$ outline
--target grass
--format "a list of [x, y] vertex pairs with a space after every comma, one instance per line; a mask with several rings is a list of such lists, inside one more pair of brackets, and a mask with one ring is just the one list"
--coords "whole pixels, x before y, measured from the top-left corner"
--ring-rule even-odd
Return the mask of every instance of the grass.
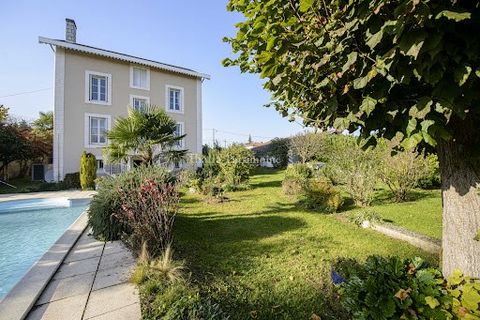
[[[418, 189], [411, 193], [409, 201], [398, 203], [392, 202], [389, 193], [385, 190], [379, 191], [371, 209], [380, 215], [384, 221], [398, 225], [415, 232], [429, 236], [437, 239], [441, 239], [442, 231], [442, 215], [441, 190], [424, 190]], [[362, 209], [354, 208], [346, 212], [346, 215], [351, 215]]]
[[[391, 239], [374, 231], [359, 228], [350, 223], [341, 221], [334, 216], [308, 211], [297, 205], [296, 199], [282, 194], [281, 189], [282, 171], [263, 170], [251, 178], [252, 189], [228, 194], [229, 201], [224, 203], [205, 203], [199, 195], [188, 194], [181, 200], [181, 212], [177, 217], [174, 234], [174, 241], [177, 258], [183, 259], [191, 275], [191, 281], [209, 301], [215, 301], [231, 319], [310, 319], [314, 313], [324, 319], [341, 319], [345, 316], [339, 306], [337, 296], [331, 285], [329, 275], [333, 262], [340, 258], [352, 258], [362, 261], [369, 255], [397, 255], [403, 257], [420, 256], [436, 265], [438, 258], [405, 243]], [[375, 207], [386, 218], [389, 212], [395, 211], [393, 205], [382, 203]]]

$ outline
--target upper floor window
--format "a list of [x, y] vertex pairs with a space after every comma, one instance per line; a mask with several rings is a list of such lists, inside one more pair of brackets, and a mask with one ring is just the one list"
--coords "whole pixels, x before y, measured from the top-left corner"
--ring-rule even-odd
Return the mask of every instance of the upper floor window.
[[111, 75], [103, 73], [91, 71], [86, 71], [85, 80], [85, 85], [86, 89], [85, 96], [86, 103], [104, 104], [109, 105], [111, 104]]
[[130, 102], [133, 109], [140, 111], [145, 111], [147, 107], [149, 104], [149, 98], [140, 96], [130, 95]]
[[166, 103], [168, 111], [173, 112], [183, 113], [183, 88], [179, 87], [169, 86], [167, 84], [167, 99]]
[[141, 89], [149, 90], [150, 84], [150, 70], [146, 68], [131, 66], [130, 69], [130, 87], [134, 88]]
[[110, 116], [106, 115], [90, 114], [86, 113], [85, 116], [85, 147], [93, 148], [94, 147], [105, 146], [107, 143], [107, 132], [109, 128], [110, 124]]

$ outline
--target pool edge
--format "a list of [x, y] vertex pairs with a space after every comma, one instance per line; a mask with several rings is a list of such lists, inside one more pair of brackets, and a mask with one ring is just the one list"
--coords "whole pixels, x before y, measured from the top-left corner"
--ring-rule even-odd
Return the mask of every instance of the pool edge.
[[70, 226], [49, 249], [30, 269], [8, 293], [0, 303], [0, 320], [12, 320], [16, 319], [21, 320], [25, 318], [66, 257], [86, 228], [88, 219], [86, 209]]

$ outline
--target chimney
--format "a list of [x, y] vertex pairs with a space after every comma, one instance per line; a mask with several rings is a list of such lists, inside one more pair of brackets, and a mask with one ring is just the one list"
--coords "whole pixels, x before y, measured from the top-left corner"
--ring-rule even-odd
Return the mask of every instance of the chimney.
[[76, 43], [76, 32], [77, 28], [74, 20], [72, 19], [67, 18], [66, 21], [66, 38], [65, 36], [66, 41], [74, 43]]

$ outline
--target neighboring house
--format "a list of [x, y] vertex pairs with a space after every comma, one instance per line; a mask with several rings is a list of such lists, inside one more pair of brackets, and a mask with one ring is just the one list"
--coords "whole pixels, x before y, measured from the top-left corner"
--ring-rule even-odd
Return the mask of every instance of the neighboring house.
[[72, 19], [66, 19], [66, 40], [61, 40], [39, 37], [39, 43], [48, 44], [54, 52], [54, 130], [53, 175], [55, 181], [63, 180], [65, 174], [79, 171], [80, 156], [84, 150], [92, 153], [96, 156], [100, 174], [108, 165], [103, 163], [102, 148], [108, 144], [106, 133], [112, 126], [117, 116], [128, 116], [128, 106], [141, 109], [144, 105], [149, 104], [165, 107], [168, 114], [178, 122], [177, 134], [187, 134], [180, 146], [192, 153], [202, 153], [202, 81], [211, 77], [193, 70], [77, 43], [76, 38], [76, 24]]
[[269, 154], [269, 153], [271, 142], [272, 141], [267, 141], [269, 142], [255, 142], [246, 144], [245, 147], [253, 152], [257, 161], [258, 165], [261, 167], [267, 167], [271, 168], [274, 167], [274, 163], [277, 159]]

